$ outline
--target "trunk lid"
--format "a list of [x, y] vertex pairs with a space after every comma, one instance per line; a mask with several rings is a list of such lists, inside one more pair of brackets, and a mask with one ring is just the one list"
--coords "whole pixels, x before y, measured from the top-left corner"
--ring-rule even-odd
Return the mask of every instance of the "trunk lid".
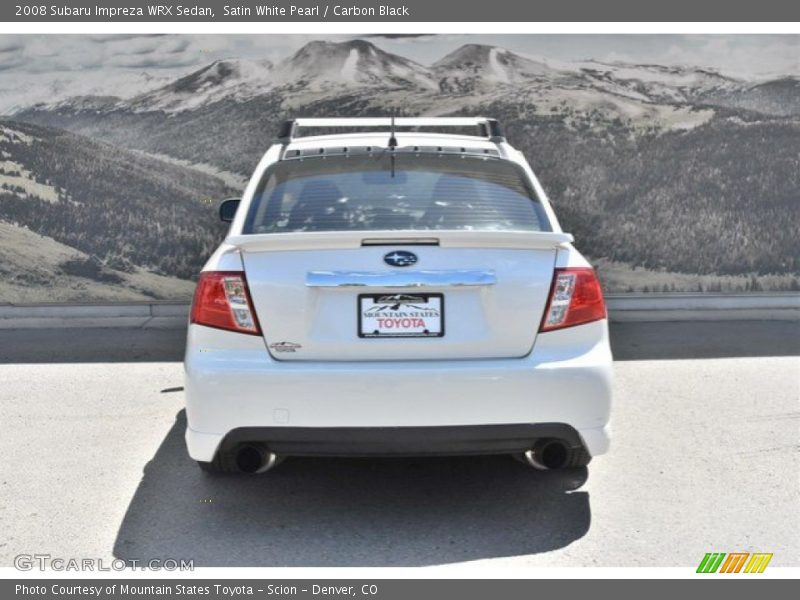
[[[398, 236], [397, 232], [341, 232], [241, 235], [228, 239], [240, 250], [253, 303], [271, 355], [277, 360], [347, 361], [503, 358], [524, 356], [531, 352], [550, 290], [557, 247], [571, 241], [569, 234], [544, 232], [501, 232], [438, 231]], [[378, 328], [369, 311], [384, 310], [388, 320], [412, 317], [412, 321], [382, 321], [388, 326], [394, 324], [415, 325], [425, 319], [425, 326], [380, 331], [393, 337], [371, 337]], [[390, 266], [383, 257], [413, 252], [417, 262], [404, 267]], [[385, 305], [387, 298], [398, 301], [393, 306]]]

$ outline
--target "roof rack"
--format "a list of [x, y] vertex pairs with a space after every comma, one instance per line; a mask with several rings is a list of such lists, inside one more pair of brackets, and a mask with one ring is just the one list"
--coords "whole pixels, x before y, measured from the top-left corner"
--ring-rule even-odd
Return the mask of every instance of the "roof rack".
[[287, 144], [297, 137], [297, 133], [300, 128], [373, 128], [383, 127], [389, 130], [393, 124], [397, 127], [475, 127], [478, 131], [478, 136], [493, 142], [498, 143], [506, 141], [499, 123], [496, 119], [480, 117], [399, 117], [392, 119], [392, 117], [367, 117], [365, 118], [298, 118], [284, 121], [279, 129], [278, 138], [280, 142]]

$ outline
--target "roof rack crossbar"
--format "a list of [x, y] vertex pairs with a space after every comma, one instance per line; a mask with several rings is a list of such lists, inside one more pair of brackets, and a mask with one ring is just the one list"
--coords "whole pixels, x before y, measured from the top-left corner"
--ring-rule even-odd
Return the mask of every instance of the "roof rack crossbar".
[[505, 141], [502, 130], [497, 120], [483, 117], [367, 117], [363, 118], [301, 118], [284, 121], [279, 130], [278, 139], [284, 143], [288, 143], [297, 136], [299, 128], [384, 128], [388, 130], [394, 126], [399, 127], [475, 127], [478, 131], [478, 137], [486, 138], [495, 142]]

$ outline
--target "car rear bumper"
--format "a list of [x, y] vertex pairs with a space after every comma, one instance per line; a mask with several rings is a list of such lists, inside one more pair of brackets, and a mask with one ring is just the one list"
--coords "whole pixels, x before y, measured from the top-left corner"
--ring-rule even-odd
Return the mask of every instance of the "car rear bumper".
[[[315, 427], [245, 427], [232, 430], [219, 442], [221, 448], [231, 450], [242, 444], [262, 443], [277, 455], [308, 456], [399, 456], [487, 454], [521, 453], [529, 450], [536, 439], [559, 439], [570, 448], [576, 449], [584, 447], [583, 439], [577, 431], [568, 425], [555, 423], [526, 424], [416, 427]], [[197, 442], [196, 432], [189, 430], [187, 437], [191, 444]]]
[[219, 447], [244, 442], [262, 442], [278, 454], [312, 455], [469, 454], [503, 453], [527, 450], [536, 438], [558, 438], [575, 447], [582, 446], [593, 456], [607, 452], [609, 441], [608, 425], [611, 395], [611, 362], [606, 321], [597, 322], [538, 335], [533, 352], [524, 358], [450, 361], [399, 361], [329, 362], [277, 361], [271, 358], [261, 338], [190, 324], [186, 356], [187, 444], [190, 456], [199, 461], [211, 461]]

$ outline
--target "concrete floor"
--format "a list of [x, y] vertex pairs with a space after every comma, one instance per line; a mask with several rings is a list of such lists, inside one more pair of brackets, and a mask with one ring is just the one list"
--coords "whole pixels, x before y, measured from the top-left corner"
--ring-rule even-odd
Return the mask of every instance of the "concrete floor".
[[197, 566], [413, 566], [478, 561], [480, 565], [599, 566], [696, 566], [706, 551], [758, 551], [775, 553], [771, 566], [800, 566], [800, 362], [796, 324], [749, 323], [625, 324], [614, 328], [616, 382], [612, 452], [594, 460], [588, 469], [540, 473], [505, 457], [410, 459], [289, 459], [266, 476], [208, 478], [188, 459], [183, 442], [182, 373], [178, 361], [182, 337], [170, 331], [49, 330], [23, 344], [30, 330], [1, 330], [0, 406], [3, 416], [0, 473], [0, 566], [10, 566], [16, 553], [38, 553], [64, 557], [191, 558]]

